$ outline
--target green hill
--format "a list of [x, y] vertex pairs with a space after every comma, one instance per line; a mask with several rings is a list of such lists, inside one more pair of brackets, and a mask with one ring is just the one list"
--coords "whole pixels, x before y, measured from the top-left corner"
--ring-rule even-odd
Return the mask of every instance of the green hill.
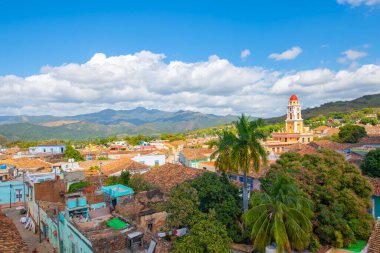
[[[326, 116], [332, 112], [339, 112], [348, 113], [366, 108], [380, 108], [380, 93], [376, 94], [368, 95], [349, 101], [340, 101], [325, 103], [320, 106], [312, 108], [302, 109], [302, 118], [307, 119], [319, 116]], [[283, 115], [283, 116], [265, 119], [269, 123], [276, 123], [283, 122], [286, 116], [287, 115]]]

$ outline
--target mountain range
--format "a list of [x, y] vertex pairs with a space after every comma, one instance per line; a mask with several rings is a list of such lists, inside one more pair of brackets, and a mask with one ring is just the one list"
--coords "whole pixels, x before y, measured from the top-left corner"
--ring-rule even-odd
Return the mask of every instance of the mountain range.
[[25, 115], [15, 116], [0, 116], [0, 134], [11, 140], [30, 140], [53, 139], [83, 139], [116, 135], [131, 135], [136, 134], [157, 135], [161, 133], [170, 133], [183, 132], [191, 130], [229, 123], [237, 119], [234, 115], [221, 116], [210, 114], [204, 114], [199, 112], [187, 111], [168, 112], [155, 109], [148, 109], [140, 107], [130, 110], [116, 110], [108, 109], [93, 113], [61, 117], [48, 115], [36, 116], [29, 116]]
[[[238, 118], [233, 115], [221, 116], [190, 111], [183, 111], [171, 112], [154, 109], [148, 109], [140, 107], [130, 110], [116, 110], [108, 109], [93, 113], [62, 117], [49, 115], [35, 116], [19, 115], [21, 116], [0, 116], [0, 134], [11, 140], [36, 140], [59, 139], [84, 139], [109, 136], [114, 135], [132, 135], [141, 133], [147, 135], [158, 135], [161, 133], [171, 133], [184, 132], [192, 130], [230, 123]], [[313, 108], [304, 109], [302, 113], [304, 119], [321, 115], [326, 115], [330, 112], [350, 112], [368, 107], [380, 107], [380, 93], [378, 94], [368, 95], [349, 101], [339, 101], [327, 103], [317, 107]], [[270, 118], [265, 120], [269, 123], [283, 122], [285, 116]]]

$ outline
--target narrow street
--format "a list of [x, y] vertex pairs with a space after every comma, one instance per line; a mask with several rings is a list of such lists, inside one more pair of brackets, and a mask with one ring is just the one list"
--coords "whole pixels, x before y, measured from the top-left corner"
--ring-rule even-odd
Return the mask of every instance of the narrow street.
[[26, 215], [20, 215], [18, 210], [14, 208], [7, 208], [0, 210], [7, 216], [12, 219], [12, 220], [15, 225], [21, 236], [28, 246], [29, 250], [29, 252], [31, 252], [35, 249], [36, 249], [38, 253], [50, 253], [55, 252], [54, 249], [47, 240], [43, 238], [43, 234], [42, 237], [42, 243], [39, 243], [39, 233], [35, 234], [32, 232], [24, 228], [24, 225], [19, 221], [21, 217]]

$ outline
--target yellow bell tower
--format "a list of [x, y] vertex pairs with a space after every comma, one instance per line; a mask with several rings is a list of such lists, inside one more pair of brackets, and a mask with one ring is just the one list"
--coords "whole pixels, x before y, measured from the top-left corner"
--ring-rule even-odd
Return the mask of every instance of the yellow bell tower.
[[289, 100], [287, 113], [287, 117], [285, 121], [286, 128], [286, 132], [289, 133], [303, 133], [304, 129], [303, 125], [303, 121], [301, 113], [301, 106], [299, 103], [298, 98], [297, 96], [293, 94], [290, 98]]

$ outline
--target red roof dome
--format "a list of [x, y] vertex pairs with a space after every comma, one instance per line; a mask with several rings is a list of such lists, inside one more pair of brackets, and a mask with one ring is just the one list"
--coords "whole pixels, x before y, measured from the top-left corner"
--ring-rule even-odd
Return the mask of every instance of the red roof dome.
[[294, 94], [292, 95], [291, 96], [289, 100], [292, 101], [298, 101], [298, 97]]

